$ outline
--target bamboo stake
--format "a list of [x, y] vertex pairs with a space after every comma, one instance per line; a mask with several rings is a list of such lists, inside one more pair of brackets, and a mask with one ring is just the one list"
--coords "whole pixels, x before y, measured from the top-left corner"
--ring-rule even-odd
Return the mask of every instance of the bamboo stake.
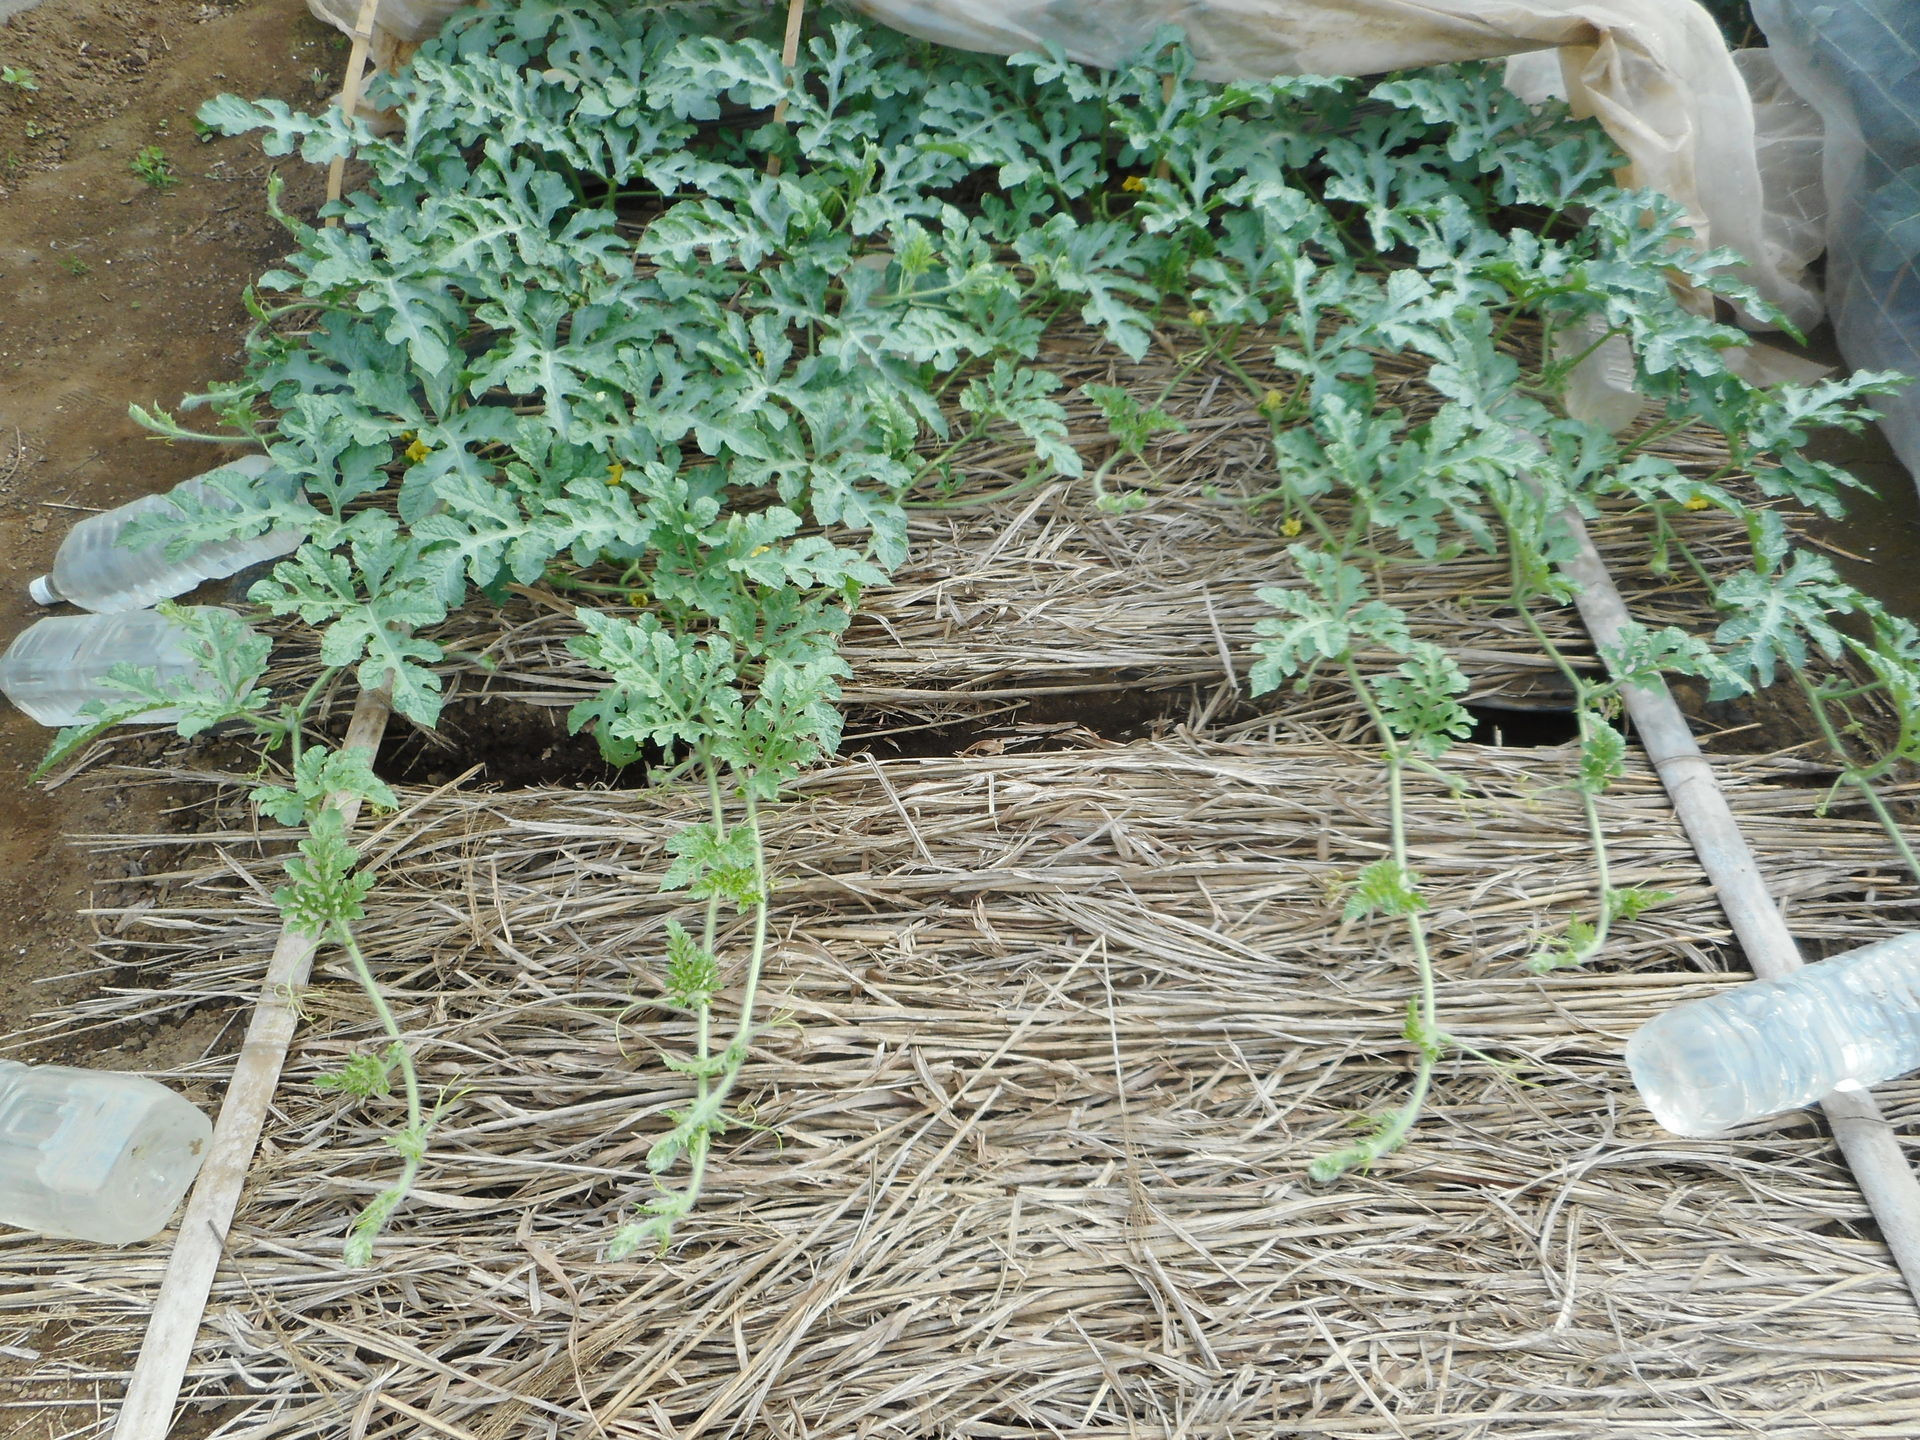
[[[1170, 105], [1176, 91], [1176, 77], [1170, 73], [1163, 76], [1162, 83], [1163, 104]], [[1155, 163], [1151, 172], [1154, 179], [1164, 180], [1170, 176], [1170, 160], [1164, 153]]]
[[[783, 66], [790, 78], [796, 66], [805, 10], [805, 0], [789, 0], [782, 56]], [[769, 156], [765, 172], [770, 176], [781, 174], [781, 158], [777, 154]], [[783, 98], [774, 106], [773, 121], [777, 125], [784, 120], [788, 107], [787, 100]]]
[[[199, 1175], [187, 1205], [113, 1433], [114, 1440], [165, 1440], [234, 1213], [298, 1021], [297, 996], [309, 977], [318, 940], [282, 928]], [[350, 120], [355, 113], [380, 0], [361, 0], [340, 97], [341, 112]], [[376, 752], [390, 714], [390, 690], [362, 691], [342, 746]], [[359, 796], [335, 793], [326, 800], [350, 830], [362, 805]], [[338, 201], [343, 187], [344, 157], [337, 157], [328, 168], [327, 200]]]
[[[1782, 914], [1767, 889], [1752, 852], [1687, 723], [1664, 683], [1624, 689], [1625, 706], [1756, 976], [1783, 980], [1804, 963]], [[1830, 1093], [1820, 1104], [1912, 1297], [1920, 1304], [1920, 1185], [1874, 1100], [1866, 1091]], [[1597, 647], [1617, 645], [1622, 627], [1630, 620], [1627, 608], [1576, 512], [1563, 512], [1576, 540], [1577, 554], [1563, 568], [1577, 584], [1576, 605]]]
[[[346, 120], [351, 121], [356, 113], [360, 97], [365, 68], [377, 14], [381, 0], [362, 0], [352, 35], [352, 43], [340, 96], [340, 109]], [[342, 195], [345, 157], [334, 158], [329, 166], [326, 195], [328, 203], [337, 202]], [[326, 226], [333, 227], [339, 224], [338, 216], [327, 219]]]
[[[225, 1241], [299, 1017], [298, 997], [309, 976], [318, 940], [283, 927], [216, 1123], [208, 1153], [186, 1208], [113, 1434], [113, 1440], [165, 1440], [215, 1276], [224, 1254]], [[362, 691], [341, 748], [376, 752], [391, 712], [389, 690]], [[336, 793], [326, 799], [350, 830], [361, 807], [360, 796]]]

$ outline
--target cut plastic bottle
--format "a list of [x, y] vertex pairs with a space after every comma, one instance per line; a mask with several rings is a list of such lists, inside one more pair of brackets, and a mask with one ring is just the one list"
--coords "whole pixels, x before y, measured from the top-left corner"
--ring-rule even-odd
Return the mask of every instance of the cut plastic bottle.
[[[299, 530], [276, 529], [254, 537], [204, 545], [178, 560], [166, 559], [164, 542], [130, 548], [119, 543], [129, 523], [137, 518], [174, 513], [167, 494], [146, 496], [76, 523], [60, 545], [50, 574], [30, 581], [29, 593], [37, 603], [48, 605], [64, 601], [102, 614], [138, 610], [189, 591], [206, 580], [224, 577], [295, 550], [305, 537]], [[227, 510], [236, 509], [231, 497], [212, 483], [219, 476], [243, 475], [260, 490], [286, 498], [296, 483], [262, 456], [249, 456], [186, 481], [169, 494], [195, 498], [210, 506]]]
[[1661, 1125], [1682, 1136], [1709, 1136], [1772, 1115], [1810, 1104], [1836, 1090], [1866, 1088], [1920, 1068], [1920, 933], [1913, 933], [1813, 963], [1783, 981], [1755, 981], [1711, 997], [1671, 1008], [1642, 1026], [1628, 1043], [1625, 1060], [1643, 1099]]
[[[144, 610], [127, 613], [45, 617], [21, 633], [0, 659], [0, 692], [38, 723], [55, 728], [79, 723], [83, 707], [95, 699], [118, 701], [128, 697], [102, 683], [115, 664], [126, 663], [154, 670], [161, 684], [181, 678], [197, 689], [210, 681], [190, 653], [191, 633], [177, 621], [156, 611]], [[170, 723], [180, 718], [180, 710], [168, 707], [139, 716], [139, 723]]]
[[1614, 434], [1623, 433], [1635, 423], [1646, 402], [1636, 387], [1636, 373], [1633, 349], [1625, 336], [1613, 335], [1601, 339], [1605, 329], [1590, 316], [1573, 324], [1553, 342], [1556, 361], [1580, 356], [1567, 378], [1564, 402], [1568, 415]]
[[203, 1162], [213, 1129], [207, 1116], [183, 1097], [153, 1080], [125, 1073], [0, 1061], [0, 1223], [53, 1235], [114, 1244], [130, 1244], [151, 1238], [165, 1227]]

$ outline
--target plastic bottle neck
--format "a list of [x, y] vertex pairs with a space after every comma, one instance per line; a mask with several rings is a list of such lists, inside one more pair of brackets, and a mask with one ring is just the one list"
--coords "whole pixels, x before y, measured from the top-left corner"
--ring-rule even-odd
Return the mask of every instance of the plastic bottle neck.
[[51, 576], [39, 576], [29, 582], [28, 591], [32, 600], [41, 605], [54, 605], [64, 598], [53, 585]]

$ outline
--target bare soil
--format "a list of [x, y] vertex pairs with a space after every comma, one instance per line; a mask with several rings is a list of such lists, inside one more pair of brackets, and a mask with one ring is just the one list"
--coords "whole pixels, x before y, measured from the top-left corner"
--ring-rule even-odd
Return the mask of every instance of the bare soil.
[[[248, 323], [243, 288], [290, 248], [288, 235], [264, 213], [269, 172], [282, 169], [291, 210], [312, 212], [324, 179], [299, 161], [267, 161], [252, 138], [199, 140], [192, 123], [199, 103], [222, 90], [318, 105], [337, 87], [345, 46], [295, 0], [207, 3], [196, 0], [51, 0], [0, 24], [0, 65], [30, 72], [34, 89], [0, 82], [0, 643], [38, 616], [24, 591], [29, 578], [45, 571], [66, 528], [85, 513], [165, 488], [234, 454], [211, 446], [158, 443], [127, 417], [129, 403], [169, 405], [236, 372]], [[17, 1032], [78, 987], [102, 983], [89, 969], [89, 896], [118, 877], [96, 869], [76, 840], [92, 833], [161, 829], [178, 798], [162, 787], [126, 785], [124, 777], [83, 778], [49, 792], [27, 784], [49, 734], [9, 706], [0, 706], [0, 1030]], [[168, 1034], [114, 1036], [88, 1056], [37, 1055], [124, 1067], [159, 1067], [202, 1053], [222, 1021], [209, 1015]], [[149, 184], [130, 165], [150, 145], [163, 151], [172, 184]]]

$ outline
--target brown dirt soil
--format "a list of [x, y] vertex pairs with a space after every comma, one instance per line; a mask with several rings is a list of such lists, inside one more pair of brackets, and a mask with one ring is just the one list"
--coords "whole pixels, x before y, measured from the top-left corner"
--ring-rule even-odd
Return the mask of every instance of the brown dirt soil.
[[[0, 83], [0, 644], [37, 617], [24, 586], [47, 567], [66, 527], [86, 512], [164, 488], [230, 455], [203, 447], [158, 445], [126, 415], [129, 403], [167, 404], [234, 373], [247, 323], [241, 289], [288, 249], [286, 234], [263, 214], [269, 163], [248, 138], [199, 143], [191, 118], [202, 99], [226, 89], [316, 104], [335, 88], [345, 49], [294, 0], [204, 4], [194, 0], [52, 1], [0, 24], [0, 65], [30, 70], [35, 90]], [[49, 735], [10, 707], [0, 707], [0, 1035], [26, 1030], [35, 1014], [113, 978], [90, 970], [88, 903], [121, 876], [93, 863], [75, 841], [91, 832], [164, 829], [178, 797], [163, 788], [86, 777], [49, 792], [27, 784]], [[84, 1054], [30, 1047], [29, 1056], [125, 1068], [161, 1068], [191, 1059], [232, 1037], [226, 1014], [203, 1013], [162, 1029], [104, 1035]], [[72, 1428], [71, 1411], [0, 1411], [0, 1435], [42, 1437]], [[165, 151], [175, 184], [159, 189], [133, 173], [128, 162], [150, 144]], [[322, 182], [306, 165], [285, 164], [290, 208], [316, 205]]]
[[[0, 65], [30, 70], [35, 89], [0, 83], [0, 643], [37, 617], [24, 587], [47, 568], [62, 534], [81, 514], [164, 488], [233, 455], [208, 446], [158, 444], [127, 417], [129, 403], [168, 405], [235, 373], [247, 324], [241, 290], [290, 248], [286, 234], [263, 213], [269, 171], [284, 171], [290, 208], [311, 213], [324, 179], [298, 161], [268, 162], [250, 137], [199, 142], [191, 118], [200, 101], [225, 89], [317, 105], [337, 86], [345, 48], [295, 0], [207, 4], [192, 0], [51, 0], [0, 25]], [[101, 984], [100, 975], [83, 977], [91, 931], [83, 912], [93, 887], [117, 877], [94, 871], [74, 838], [96, 831], [160, 829], [174, 800], [164, 789], [86, 777], [49, 793], [26, 783], [49, 735], [18, 712], [0, 705], [0, 1033], [17, 1030], [77, 986]], [[115, 1037], [123, 1057], [97, 1051], [80, 1059], [115, 1066], [159, 1066], [200, 1054], [221, 1026], [196, 1023], [169, 1035]], [[165, 152], [175, 183], [159, 189], [131, 171], [133, 157], [154, 144]]]
[[[0, 645], [37, 616], [24, 586], [47, 569], [62, 534], [83, 513], [161, 489], [232, 456], [209, 447], [158, 444], [128, 418], [128, 404], [171, 404], [236, 372], [247, 324], [242, 289], [290, 248], [286, 234], [263, 213], [270, 163], [250, 138], [199, 141], [191, 123], [198, 104], [223, 89], [317, 105], [337, 87], [346, 47], [296, 0], [207, 3], [190, 0], [54, 0], [0, 24], [0, 65], [28, 70], [36, 89], [0, 83]], [[0, 1035], [19, 1032], [64, 998], [113, 980], [92, 968], [88, 903], [124, 874], [93, 863], [76, 841], [93, 832], [163, 830], [180, 797], [165, 788], [87, 776], [49, 792], [27, 783], [49, 735], [18, 712], [0, 704]], [[163, 1028], [102, 1035], [84, 1053], [29, 1046], [26, 1056], [124, 1068], [165, 1068], [235, 1041], [230, 1015], [204, 1012]], [[0, 1436], [41, 1437], [71, 1430], [73, 1412], [0, 1409]], [[310, 213], [322, 194], [323, 177], [293, 161], [281, 162], [289, 210]], [[132, 173], [130, 161], [154, 144], [164, 150], [175, 184], [160, 189]]]

